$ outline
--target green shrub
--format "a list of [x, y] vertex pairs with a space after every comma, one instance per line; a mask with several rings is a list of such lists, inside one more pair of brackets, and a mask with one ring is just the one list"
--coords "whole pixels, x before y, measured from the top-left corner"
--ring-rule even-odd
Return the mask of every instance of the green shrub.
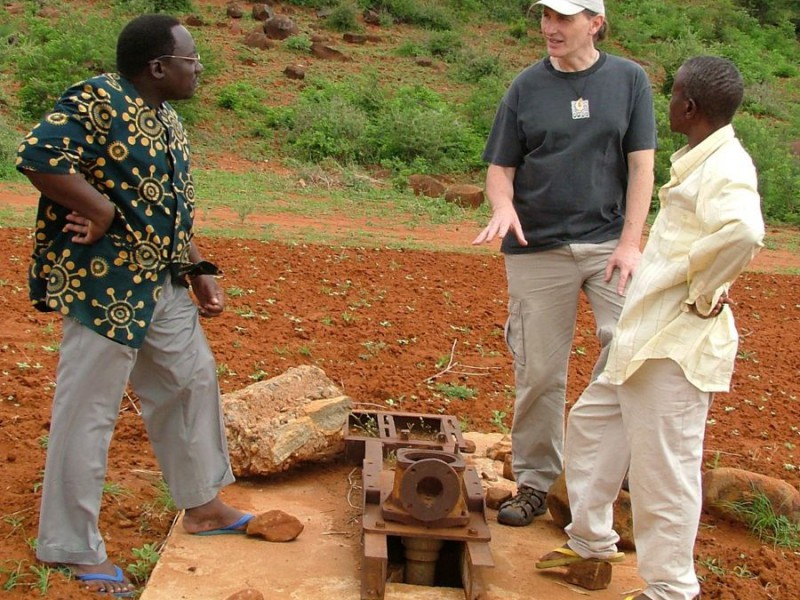
[[456, 60], [461, 54], [464, 47], [464, 43], [461, 34], [454, 31], [442, 31], [438, 32], [433, 32], [429, 37], [426, 43], [426, 47], [431, 55], [440, 57], [446, 60]]
[[774, 26], [780, 26], [787, 23], [791, 24], [795, 29], [800, 22], [800, 16], [797, 12], [796, 0], [736, 0], [738, 4], [746, 8], [751, 15], [758, 20], [761, 25]]
[[193, 10], [193, 5], [191, 0], [115, 0], [114, 4], [134, 14], [157, 13], [186, 13]]
[[227, 85], [220, 90], [217, 96], [217, 106], [230, 110], [237, 114], [238, 116], [247, 117], [253, 114], [259, 114], [263, 113], [266, 107], [266, 93], [263, 89], [258, 88], [247, 82], [236, 82]]
[[319, 161], [325, 158], [332, 158], [343, 163], [356, 163], [364, 161], [367, 145], [364, 141], [369, 125], [369, 119], [366, 113], [344, 95], [321, 93], [302, 94], [296, 109], [294, 126], [290, 131], [288, 138], [292, 151], [297, 157], [307, 161]]
[[8, 119], [0, 112], [0, 180], [5, 180], [11, 177], [15, 170], [14, 164], [16, 159], [16, 153], [23, 135], [16, 132], [12, 127]]
[[307, 35], [302, 34], [298, 35], [293, 35], [286, 39], [285, 44], [287, 48], [295, 51], [310, 52], [312, 44], [310, 39]]
[[286, 107], [272, 107], [265, 107], [263, 118], [253, 120], [252, 134], [257, 137], [266, 138], [271, 138], [275, 130], [289, 130], [295, 127], [295, 112], [294, 108]]
[[438, 94], [422, 86], [402, 87], [392, 93], [380, 86], [374, 73], [339, 84], [321, 80], [301, 92], [292, 122], [286, 124], [286, 141], [289, 151], [301, 160], [314, 161], [330, 158], [344, 164], [390, 164], [396, 168], [414, 163], [426, 172], [441, 171], [445, 172], [462, 171], [479, 167], [483, 140], [464, 117], [458, 114]]
[[363, 28], [357, 19], [357, 7], [354, 3], [345, 1], [340, 3], [328, 16], [325, 21], [325, 26], [329, 29], [340, 32], [354, 32], [363, 30]]
[[530, 26], [529, 20], [524, 17], [519, 17], [510, 24], [509, 29], [509, 35], [515, 39], [520, 40], [525, 40], [528, 36], [528, 30]]
[[413, 41], [409, 40], [405, 40], [394, 50], [394, 54], [401, 57], [414, 57], [423, 56], [428, 53], [424, 47]]
[[758, 171], [759, 189], [762, 199], [762, 210], [767, 220], [800, 225], [800, 162], [789, 150], [788, 141], [784, 141], [774, 125], [765, 120], [759, 119], [747, 114], [741, 114], [734, 119], [734, 127], [743, 144], [751, 155]]
[[448, 30], [453, 28], [455, 19], [451, 12], [444, 6], [434, 0], [377, 0], [370, 3], [369, 8], [387, 13], [397, 22], [420, 26], [434, 30]]
[[473, 52], [462, 54], [461, 58], [457, 63], [454, 70], [454, 77], [461, 82], [477, 84], [487, 77], [495, 78], [500, 77], [505, 73], [498, 56], [495, 56]]
[[787, 112], [784, 104], [776, 87], [762, 82], [755, 84], [746, 87], [744, 100], [742, 106], [742, 110], [754, 115], [765, 116], [769, 116], [782, 119], [787, 117]]
[[21, 111], [24, 117], [37, 120], [52, 107], [64, 90], [81, 80], [100, 73], [115, 70], [116, 28], [109, 26], [108, 19], [93, 15], [74, 14], [53, 25], [42, 19], [30, 19], [27, 31], [21, 33], [18, 43], [9, 52], [7, 59], [14, 69], [14, 76], [19, 85], [18, 97]]
[[481, 80], [480, 85], [475, 87], [467, 100], [464, 109], [475, 132], [484, 139], [488, 137], [497, 109], [504, 94], [510, 83], [506, 78], [496, 77], [486, 77]]
[[438, 94], [423, 86], [401, 87], [374, 120], [372, 130], [372, 139], [381, 160], [392, 159], [408, 164], [419, 158], [429, 164], [433, 170], [442, 170], [448, 172], [469, 170], [482, 166], [480, 155], [484, 141], [464, 118], [454, 112], [451, 106], [444, 102]]

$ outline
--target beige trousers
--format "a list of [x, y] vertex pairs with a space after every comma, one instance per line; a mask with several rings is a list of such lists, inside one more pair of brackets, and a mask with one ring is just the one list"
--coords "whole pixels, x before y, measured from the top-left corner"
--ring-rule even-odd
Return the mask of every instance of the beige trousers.
[[700, 391], [687, 380], [678, 364], [668, 359], [647, 360], [623, 385], [611, 385], [602, 375], [589, 386], [569, 414], [566, 438], [566, 480], [573, 521], [566, 529], [570, 539], [569, 546], [583, 557], [604, 558], [614, 553], [619, 537], [613, 529], [613, 503], [617, 496], [630, 458], [629, 483], [639, 575], [648, 584], [644, 592], [651, 600], [692, 600], [700, 591], [694, 568], [694, 544], [702, 506], [701, 467], [705, 425], [712, 394]]
[[517, 483], [546, 492], [562, 471], [566, 389], [568, 364], [576, 322], [579, 295], [582, 290], [591, 304], [602, 349], [594, 369], [593, 378], [601, 371], [606, 362], [606, 348], [612, 339], [624, 298], [616, 293], [618, 273], [607, 283], [603, 280], [607, 263], [617, 244], [617, 239], [601, 244], [572, 244], [549, 251], [505, 256], [509, 295], [509, 314], [506, 326], [506, 340], [514, 358], [516, 392], [512, 430], [513, 469]]

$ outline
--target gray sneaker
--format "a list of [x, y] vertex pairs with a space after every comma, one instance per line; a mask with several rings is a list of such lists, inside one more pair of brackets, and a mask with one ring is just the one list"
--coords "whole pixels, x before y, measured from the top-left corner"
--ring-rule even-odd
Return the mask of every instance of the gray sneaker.
[[545, 503], [547, 493], [532, 488], [527, 486], [520, 486], [516, 495], [501, 504], [497, 516], [498, 523], [511, 526], [525, 526], [530, 524], [534, 518], [543, 514], [548, 510]]

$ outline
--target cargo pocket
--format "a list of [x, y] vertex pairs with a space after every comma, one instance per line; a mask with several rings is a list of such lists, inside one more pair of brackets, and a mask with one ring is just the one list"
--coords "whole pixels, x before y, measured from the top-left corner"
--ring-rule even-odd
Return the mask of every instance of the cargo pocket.
[[522, 301], [511, 299], [508, 305], [508, 316], [504, 330], [505, 341], [514, 359], [516, 365], [525, 365], [525, 348], [523, 332], [523, 320]]

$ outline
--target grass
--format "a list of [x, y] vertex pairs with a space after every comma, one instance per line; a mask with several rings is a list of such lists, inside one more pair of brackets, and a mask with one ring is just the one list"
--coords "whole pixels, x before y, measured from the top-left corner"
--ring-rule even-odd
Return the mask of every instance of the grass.
[[103, 494], [109, 496], [113, 498], [118, 499], [125, 497], [131, 497], [134, 495], [130, 490], [119, 484], [114, 482], [105, 482], [103, 486]]
[[0, 207], [0, 227], [23, 227], [28, 228], [33, 226], [35, 222], [36, 209], [33, 207], [17, 207], [4, 205]]
[[793, 550], [800, 550], [800, 524], [792, 522], [786, 515], [777, 515], [770, 499], [761, 490], [754, 490], [750, 496], [728, 504], [728, 508], [745, 520], [750, 529], [762, 542]]
[[474, 398], [477, 394], [476, 390], [467, 386], [452, 384], [443, 384], [436, 384], [435, 389], [440, 392], [445, 396], [452, 399], [467, 400]]
[[[302, 216], [317, 219], [342, 214], [353, 220], [377, 219], [392, 222], [404, 227], [413, 228], [420, 226], [449, 224], [463, 221], [467, 216], [482, 220], [489, 216], [488, 206], [483, 206], [476, 211], [470, 211], [438, 199], [414, 196], [413, 192], [384, 187], [379, 189], [331, 188], [324, 184], [299, 184], [293, 176], [283, 176], [257, 171], [235, 173], [211, 169], [197, 172], [196, 177], [198, 189], [202, 190], [198, 204], [200, 211], [212, 212], [217, 207], [224, 207], [241, 215], [256, 213], [261, 216], [285, 215]], [[223, 200], [204, 201], [203, 198], [218, 198]]]
[[316, 182], [299, 185], [294, 177], [255, 171], [236, 173], [214, 169], [197, 171], [196, 178], [200, 193], [197, 206], [197, 230], [199, 234], [223, 237], [249, 237], [265, 242], [283, 242], [350, 247], [379, 247], [417, 249], [442, 249], [471, 252], [486, 252], [488, 247], [473, 248], [468, 242], [452, 244], [449, 248], [438, 236], [429, 241], [421, 239], [417, 232], [426, 232], [434, 228], [447, 228], [478, 232], [489, 219], [491, 211], [486, 203], [474, 211], [438, 199], [415, 196], [412, 192], [382, 184], [380, 189], [352, 187], [330, 187], [317, 176]]

